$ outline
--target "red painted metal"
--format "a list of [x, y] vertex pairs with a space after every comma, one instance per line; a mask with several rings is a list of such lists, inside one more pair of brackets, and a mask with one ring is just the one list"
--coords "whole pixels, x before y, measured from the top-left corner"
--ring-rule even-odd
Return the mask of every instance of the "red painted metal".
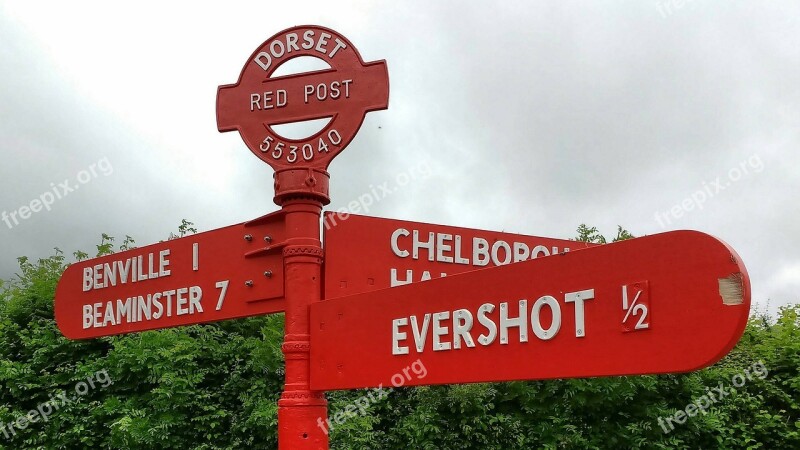
[[[389, 90], [386, 61], [364, 62], [352, 43], [335, 31], [320, 26], [299, 26], [282, 31], [266, 41], [253, 53], [244, 67], [236, 84], [219, 87], [217, 98], [217, 120], [219, 132], [237, 130], [251, 151], [274, 168], [275, 203], [281, 205], [286, 214], [287, 245], [284, 250], [286, 277], [286, 320], [283, 350], [286, 360], [285, 388], [279, 403], [279, 449], [313, 449], [328, 448], [327, 430], [320, 425], [327, 420], [327, 405], [323, 392], [309, 389], [309, 340], [308, 307], [320, 301], [322, 293], [322, 251], [319, 233], [319, 225], [322, 205], [329, 203], [329, 175], [326, 169], [332, 159], [348, 145], [360, 127], [367, 112], [388, 108]], [[274, 125], [330, 117], [328, 124], [320, 131], [305, 139], [288, 139], [275, 132]], [[299, 56], [311, 56], [324, 60], [331, 69], [273, 78], [274, 71], [285, 62]]]
[[[255, 155], [272, 166], [277, 172], [297, 167], [327, 168], [329, 163], [352, 139], [360, 127], [367, 112], [388, 108], [389, 87], [387, 66], [384, 60], [365, 63], [352, 43], [335, 31], [323, 27], [306, 25], [290, 28], [275, 35], [263, 43], [248, 59], [236, 84], [219, 87], [217, 98], [217, 120], [219, 132], [238, 130], [246, 144]], [[273, 125], [331, 117], [330, 122], [320, 131], [309, 138], [298, 140], [286, 139], [273, 130]], [[300, 56], [316, 57], [327, 63], [331, 69], [271, 78], [272, 74], [284, 62]]]
[[323, 392], [309, 389], [310, 344], [309, 319], [308, 313], [310, 305], [321, 302], [321, 268], [323, 253], [319, 236], [319, 224], [322, 205], [321, 198], [298, 197], [285, 199], [281, 209], [286, 212], [286, 228], [289, 234], [283, 253], [286, 273], [286, 298], [285, 335], [282, 347], [286, 363], [284, 391], [278, 403], [278, 437], [280, 449], [315, 450], [328, 448], [328, 436], [326, 430], [318, 425], [327, 420], [327, 402]]
[[[750, 285], [746, 270], [736, 253], [723, 242], [699, 232], [681, 231], [665, 233], [443, 278], [331, 300], [311, 306], [311, 388], [323, 390], [360, 388], [401, 383], [412, 385], [669, 373], [695, 370], [716, 362], [736, 344], [746, 325], [750, 302]], [[527, 338], [524, 343], [518, 327], [506, 323], [507, 343], [501, 343], [502, 335], [481, 343], [479, 335], [490, 337], [491, 333], [479, 317], [498, 326], [504, 313], [509, 320], [519, 316], [522, 308]], [[459, 333], [460, 348], [455, 349], [455, 326], [464, 327], [466, 312], [474, 317], [470, 335], [475, 347], [469, 347], [465, 336]], [[426, 377], [395, 376], [416, 361], [426, 368]], [[426, 338], [421, 352], [417, 350], [414, 326]], [[561, 313], [560, 328], [554, 329], [552, 303]], [[584, 320], [582, 327], [578, 318], [578, 302], [583, 306]], [[495, 306], [481, 317], [480, 309], [485, 303]], [[648, 306], [647, 314], [635, 305], [645, 299]], [[626, 331], [621, 326], [640, 324], [640, 330]], [[434, 334], [438, 336], [440, 350], [434, 350]]]
[[[285, 387], [278, 404], [278, 437], [280, 450], [328, 449], [326, 389], [411, 385], [676, 372], [693, 370], [715, 362], [732, 348], [745, 327], [750, 301], [750, 286], [746, 271], [733, 250], [720, 241], [698, 232], [672, 232], [574, 252], [587, 243], [356, 216], [326, 215], [326, 222], [341, 222], [326, 233], [325, 294], [323, 298], [323, 253], [319, 232], [322, 206], [330, 202], [328, 164], [354, 138], [367, 112], [388, 108], [389, 85], [386, 61], [364, 63], [353, 44], [333, 30], [317, 26], [299, 26], [282, 31], [263, 43], [247, 61], [236, 84], [218, 87], [217, 120], [219, 131], [238, 130], [251, 152], [274, 168], [275, 202], [282, 210], [246, 223], [78, 263], [67, 269], [57, 287], [55, 308], [58, 326], [68, 338], [79, 339], [285, 311]], [[287, 139], [274, 132], [275, 125], [329, 117], [324, 129], [305, 139]], [[278, 66], [301, 55], [325, 60], [330, 69], [273, 78]], [[471, 332], [481, 326], [490, 334], [489, 324], [507, 330], [489, 339]], [[468, 241], [475, 245], [492, 245], [468, 256], [461, 252]], [[409, 278], [437, 280], [381, 289]], [[544, 255], [540, 245], [559, 256], [529, 259], [531, 252]], [[155, 301], [170, 312], [154, 314]], [[139, 275], [131, 282], [133, 266]], [[414, 256], [414, 229], [418, 238]], [[109, 316], [104, 309], [117, 308]]]
[[285, 234], [282, 219], [283, 213], [279, 211], [252, 221], [76, 263], [67, 268], [57, 286], [55, 298], [55, 316], [59, 329], [69, 339], [82, 339], [208, 322], [278, 312], [284, 309], [283, 263], [280, 251]]
[[[524, 260], [591, 247], [597, 244], [559, 239], [390, 219], [326, 212], [323, 221], [323, 231], [326, 254], [326, 261], [324, 267], [324, 298], [329, 299], [401, 285], [411, 281], [415, 282], [500, 265], [504, 263]], [[415, 241], [420, 242], [417, 257], [414, 254]]]

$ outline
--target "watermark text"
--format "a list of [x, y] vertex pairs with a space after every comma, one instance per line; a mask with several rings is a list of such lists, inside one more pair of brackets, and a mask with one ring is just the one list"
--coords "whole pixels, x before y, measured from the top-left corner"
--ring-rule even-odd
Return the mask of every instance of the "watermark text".
[[0, 220], [10, 229], [20, 224], [21, 221], [29, 219], [35, 213], [41, 212], [43, 210], [50, 211], [56, 200], [60, 200], [101, 175], [106, 176], [113, 174], [113, 167], [106, 156], [76, 174], [75, 180], [67, 179], [60, 183], [50, 183], [50, 190], [46, 191], [28, 203], [10, 212], [3, 210], [0, 214]]
[[680, 410], [676, 411], [673, 415], [665, 417], [659, 417], [658, 422], [664, 433], [669, 433], [675, 429], [675, 423], [680, 424], [684, 424], [690, 418], [695, 416], [699, 413], [706, 414], [708, 409], [715, 403], [736, 392], [736, 388], [740, 388], [745, 385], [747, 381], [752, 381], [754, 377], [764, 379], [768, 374], [768, 370], [762, 361], [758, 361], [747, 368], [741, 373], [734, 375], [731, 380], [732, 387], [726, 387], [722, 381], [716, 387], [708, 388], [705, 394], [695, 399]]
[[726, 179], [719, 175], [713, 182], [703, 182], [702, 187], [665, 211], [656, 211], [653, 216], [660, 226], [664, 228], [681, 218], [687, 213], [696, 209], [702, 210], [707, 201], [719, 194], [734, 183], [746, 177], [752, 173], [760, 173], [764, 168], [764, 164], [759, 155], [755, 154], [748, 158], [739, 162], [739, 164], [728, 170]]
[[0, 432], [4, 435], [6, 439], [13, 439], [16, 435], [18, 430], [26, 429], [29, 425], [40, 421], [44, 422], [48, 422], [52, 414], [68, 404], [78, 401], [79, 398], [85, 396], [92, 390], [99, 388], [105, 388], [114, 383], [104, 368], [84, 380], [76, 383], [73, 389], [74, 395], [69, 396], [67, 391], [63, 390], [52, 397], [47, 401], [39, 404], [36, 408], [8, 423], [0, 423]]

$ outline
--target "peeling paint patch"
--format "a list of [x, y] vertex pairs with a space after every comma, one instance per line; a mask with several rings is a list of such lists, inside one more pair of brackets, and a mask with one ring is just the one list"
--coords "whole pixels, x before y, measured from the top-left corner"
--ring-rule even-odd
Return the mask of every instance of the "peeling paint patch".
[[722, 297], [723, 304], [728, 305], [738, 305], [743, 303], [744, 286], [743, 285], [743, 275], [740, 273], [734, 273], [727, 277], [718, 279], [720, 296]]

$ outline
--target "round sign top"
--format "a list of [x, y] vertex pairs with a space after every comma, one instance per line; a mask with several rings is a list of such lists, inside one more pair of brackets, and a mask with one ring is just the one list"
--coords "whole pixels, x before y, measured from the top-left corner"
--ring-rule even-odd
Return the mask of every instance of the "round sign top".
[[[303, 168], [326, 169], [332, 159], [348, 145], [359, 129], [367, 112], [388, 108], [389, 87], [387, 66], [384, 60], [365, 63], [351, 42], [333, 30], [318, 26], [306, 25], [287, 29], [266, 40], [248, 59], [236, 84], [219, 86], [217, 97], [217, 121], [219, 132], [238, 130], [252, 152], [276, 170]], [[328, 124], [320, 131], [305, 139], [290, 139], [282, 137], [273, 130], [274, 125], [305, 121], [330, 117]], [[309, 56], [321, 59], [329, 65], [328, 69], [276, 77], [271, 77], [276, 69], [287, 61], [300, 56]]]

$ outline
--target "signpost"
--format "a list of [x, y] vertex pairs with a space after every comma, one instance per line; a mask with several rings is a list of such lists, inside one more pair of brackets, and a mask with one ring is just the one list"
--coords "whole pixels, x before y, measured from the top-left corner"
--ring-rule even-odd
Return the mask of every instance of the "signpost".
[[[388, 108], [389, 90], [387, 66], [384, 60], [364, 63], [354, 46], [345, 38], [332, 30], [317, 26], [299, 26], [282, 31], [268, 40], [252, 54], [242, 71], [238, 83], [219, 87], [217, 101], [217, 123], [220, 132], [238, 130], [246, 144], [254, 154], [277, 170], [310, 165], [324, 168], [352, 139], [360, 127], [367, 112]], [[271, 128], [275, 125], [316, 119], [331, 118], [330, 122], [319, 132], [303, 140], [284, 139]], [[331, 67], [327, 70], [270, 78], [276, 69], [289, 60], [301, 56], [309, 56], [321, 59]]]
[[279, 312], [284, 310], [284, 271], [281, 251], [285, 234], [281, 211], [250, 222], [159, 243], [73, 264], [64, 272], [56, 290], [55, 313], [57, 324], [64, 335], [71, 339], [83, 339]]
[[[55, 310], [57, 325], [68, 339], [82, 339], [285, 311], [285, 386], [278, 404], [279, 449], [328, 449], [327, 431], [317, 425], [328, 420], [324, 390], [388, 385], [398, 369], [422, 360], [430, 373], [423, 379], [408, 379], [408, 385], [683, 372], [710, 365], [726, 354], [741, 336], [749, 313], [750, 288], [746, 270], [734, 251], [721, 241], [698, 232], [673, 232], [602, 246], [562, 240], [351, 215], [331, 228], [327, 225], [338, 216], [326, 215], [325, 253], [319, 240], [322, 207], [330, 202], [328, 165], [353, 139], [368, 112], [388, 108], [389, 86], [386, 61], [364, 62], [352, 43], [333, 30], [311, 25], [288, 28], [265, 41], [245, 63], [237, 83], [218, 87], [216, 112], [219, 132], [237, 130], [250, 150], [274, 169], [274, 201], [282, 209], [252, 221], [73, 264], [64, 273], [56, 289]], [[326, 118], [330, 121], [318, 132], [304, 139], [288, 139], [275, 132], [275, 125]], [[276, 77], [275, 70], [287, 61], [304, 55], [326, 62], [330, 69]]]
[[346, 216], [327, 211], [323, 219], [324, 240], [326, 252], [324, 298], [328, 299], [417, 282], [489, 267], [497, 266], [591, 247], [597, 245], [584, 242], [414, 222], [379, 218], [350, 214]]
[[[217, 99], [218, 130], [225, 131], [237, 129], [251, 151], [274, 168], [275, 201], [285, 213], [286, 245], [283, 249], [285, 276], [285, 336], [282, 348], [285, 359], [285, 387], [278, 404], [278, 441], [281, 449], [328, 449], [328, 435], [315, 424], [327, 418], [327, 402], [323, 392], [309, 389], [310, 337], [308, 307], [322, 299], [322, 272], [323, 252], [320, 239], [320, 221], [322, 206], [329, 203], [329, 175], [326, 170], [332, 159], [353, 139], [367, 112], [387, 108], [389, 91], [387, 66], [384, 61], [364, 63], [354, 46], [345, 38], [332, 30], [316, 26], [298, 26], [280, 32], [262, 44], [247, 61], [236, 84], [219, 87]], [[321, 131], [303, 140], [286, 139], [275, 132], [272, 125], [322, 118], [331, 117], [330, 121]], [[324, 60], [332, 69], [288, 76], [271, 78], [275, 70], [286, 61], [301, 56], [311, 56]]]
[[749, 281], [743, 264], [732, 249], [713, 237], [694, 231], [675, 231], [567, 253], [328, 301], [311, 306], [312, 352], [311, 388], [325, 390], [388, 386], [399, 369], [420, 360], [428, 370], [425, 379], [409, 379], [405, 385], [459, 383], [684, 372], [705, 367], [719, 360], [736, 344], [746, 325], [749, 309]]

